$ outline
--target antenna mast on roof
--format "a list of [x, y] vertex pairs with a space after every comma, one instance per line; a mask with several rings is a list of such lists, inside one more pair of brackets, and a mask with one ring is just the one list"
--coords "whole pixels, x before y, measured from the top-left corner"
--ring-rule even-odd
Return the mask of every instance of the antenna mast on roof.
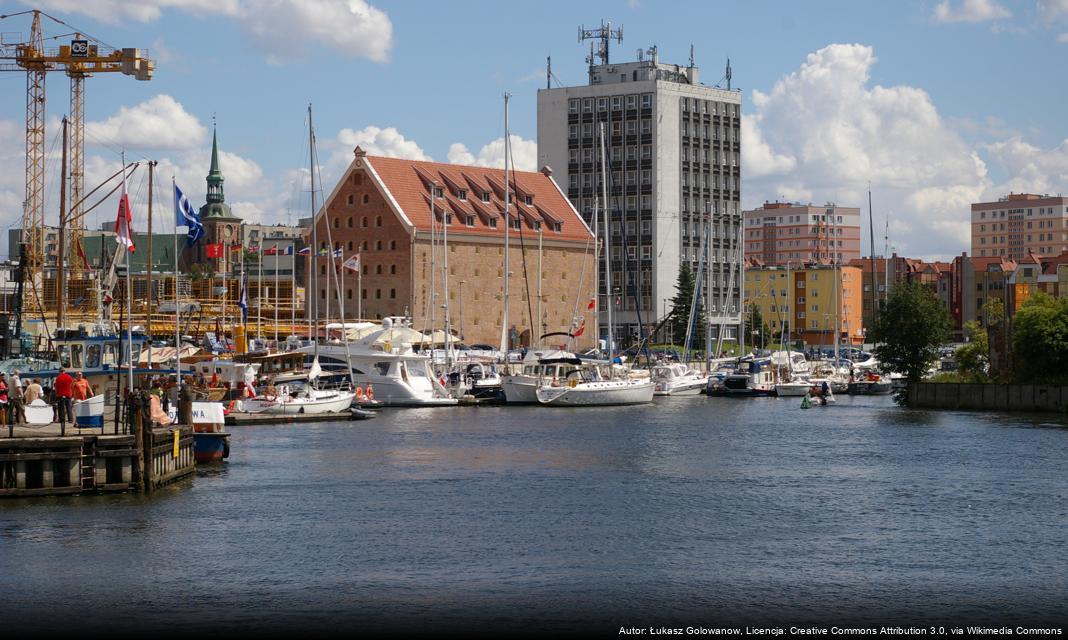
[[[599, 28], [587, 29], [583, 26], [579, 26], [578, 41], [581, 42], [588, 39], [601, 41], [600, 47], [596, 54], [601, 60], [601, 64], [606, 65], [609, 63], [609, 59], [610, 41], [615, 38], [618, 43], [622, 43], [623, 35], [623, 28], [622, 24], [617, 30], [612, 30], [610, 22], [606, 24], [603, 21]], [[593, 64], [591, 55], [590, 64]]]
[[727, 90], [731, 90], [732, 70], [729, 57], [728, 56], [727, 60], [725, 72], [725, 76], [727, 84]]

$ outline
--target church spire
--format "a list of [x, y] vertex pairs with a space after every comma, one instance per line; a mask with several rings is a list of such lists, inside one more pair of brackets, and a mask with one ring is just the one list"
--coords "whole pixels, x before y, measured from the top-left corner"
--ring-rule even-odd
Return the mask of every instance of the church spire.
[[213, 143], [210, 168], [208, 176], [206, 177], [207, 185], [207, 190], [206, 199], [207, 203], [225, 203], [223, 186], [224, 180], [219, 167], [217, 136], [217, 129], [213, 129]]

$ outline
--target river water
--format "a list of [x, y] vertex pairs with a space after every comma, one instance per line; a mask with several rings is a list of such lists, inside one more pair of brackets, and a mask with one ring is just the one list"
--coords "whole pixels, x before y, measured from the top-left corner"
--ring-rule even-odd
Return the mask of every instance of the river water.
[[9, 629], [49, 631], [69, 628], [232, 632], [359, 629], [599, 631], [616, 635], [621, 627], [769, 624], [1050, 624], [1068, 620], [1068, 427], [1060, 417], [901, 410], [887, 397], [840, 397], [836, 406], [800, 410], [798, 399], [674, 398], [639, 407], [579, 409], [503, 407], [385, 410], [371, 421], [234, 428], [230, 461], [198, 470], [196, 478], [153, 494], [0, 501], [0, 620]]

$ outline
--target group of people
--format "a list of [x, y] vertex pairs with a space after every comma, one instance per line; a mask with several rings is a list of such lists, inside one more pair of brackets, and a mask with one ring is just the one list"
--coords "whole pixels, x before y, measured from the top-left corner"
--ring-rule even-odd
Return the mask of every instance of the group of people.
[[95, 395], [92, 386], [79, 370], [72, 376], [65, 368], [61, 368], [51, 387], [43, 387], [40, 378], [33, 378], [24, 382], [16, 368], [9, 377], [0, 372], [0, 424], [8, 424], [21, 425], [26, 423], [26, 419], [24, 407], [39, 399], [53, 406], [55, 422], [73, 422], [73, 400], [85, 400]]

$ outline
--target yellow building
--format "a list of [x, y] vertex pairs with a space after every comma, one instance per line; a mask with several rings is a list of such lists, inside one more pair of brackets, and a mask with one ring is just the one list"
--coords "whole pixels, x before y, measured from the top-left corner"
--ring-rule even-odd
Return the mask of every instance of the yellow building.
[[791, 267], [788, 275], [786, 267], [749, 264], [746, 269], [745, 284], [747, 310], [757, 309], [772, 333], [778, 335], [788, 323], [789, 336], [794, 340], [801, 340], [810, 346], [832, 345], [834, 341], [835, 315], [835, 289], [837, 281], [839, 310], [838, 321], [840, 344], [861, 344], [864, 340], [864, 329], [862, 323], [862, 273], [859, 267], [841, 266], [836, 269], [829, 264], [813, 264]]

